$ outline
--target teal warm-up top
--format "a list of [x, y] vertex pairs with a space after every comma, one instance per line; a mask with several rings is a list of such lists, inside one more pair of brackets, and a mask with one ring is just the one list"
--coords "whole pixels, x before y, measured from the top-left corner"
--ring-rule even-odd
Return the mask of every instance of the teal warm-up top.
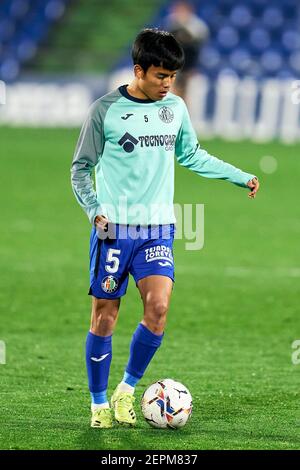
[[[86, 120], [82, 128], [75, 152], [71, 170], [73, 191], [79, 203], [84, 208], [92, 224], [96, 215], [104, 215], [113, 223], [136, 225], [167, 224], [176, 222], [173, 207], [174, 185], [174, 154], [180, 165], [188, 168], [199, 175], [209, 178], [223, 179], [244, 187], [254, 176], [216, 158], [200, 148], [196, 134], [192, 126], [184, 100], [170, 92], [163, 100], [156, 101], [136, 99], [127, 93], [126, 85], [118, 89], [100, 98], [91, 106]], [[93, 181], [93, 169], [95, 169], [95, 191]]]

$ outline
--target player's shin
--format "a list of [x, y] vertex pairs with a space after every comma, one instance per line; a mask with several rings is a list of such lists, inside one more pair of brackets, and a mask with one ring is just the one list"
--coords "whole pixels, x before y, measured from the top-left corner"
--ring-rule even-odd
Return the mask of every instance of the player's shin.
[[153, 357], [155, 353], [161, 344], [164, 334], [158, 335], [151, 332], [147, 327], [140, 323], [133, 335], [130, 347], [130, 354], [129, 359], [123, 379], [119, 386], [119, 390], [130, 393], [134, 393], [134, 388], [144, 374], [146, 369]]
[[112, 336], [97, 336], [90, 332], [89, 331], [86, 341], [86, 362], [89, 387], [92, 399], [92, 409], [94, 410], [100, 408], [108, 408], [109, 406], [106, 392], [107, 388], [110, 367], [112, 356]]
[[133, 426], [136, 422], [136, 415], [134, 409], [134, 403], [135, 399], [133, 395], [135, 386], [142, 376], [155, 353], [162, 341], [163, 335], [156, 335], [143, 325], [139, 324], [133, 336], [130, 348], [130, 356], [122, 382], [117, 387], [112, 396], [111, 401], [112, 407], [114, 411], [115, 420], [120, 424]]

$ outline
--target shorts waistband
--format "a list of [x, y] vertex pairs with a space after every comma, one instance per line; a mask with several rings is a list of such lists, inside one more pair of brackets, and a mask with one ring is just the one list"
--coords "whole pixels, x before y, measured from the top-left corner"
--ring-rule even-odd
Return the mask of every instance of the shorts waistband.
[[112, 223], [108, 223], [107, 229], [104, 231], [97, 230], [97, 234], [99, 238], [104, 239], [108, 238], [111, 239], [119, 238], [121, 239], [125, 239], [129, 238], [134, 240], [137, 239], [146, 239], [171, 238], [174, 236], [175, 228], [175, 224], [145, 225], [116, 224]]

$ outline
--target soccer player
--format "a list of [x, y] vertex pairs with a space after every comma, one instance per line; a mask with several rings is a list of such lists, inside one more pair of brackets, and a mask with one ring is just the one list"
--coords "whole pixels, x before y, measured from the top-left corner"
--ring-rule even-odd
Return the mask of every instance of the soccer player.
[[[158, 30], [146, 29], [139, 33], [133, 45], [132, 54], [134, 66], [134, 77], [133, 81], [98, 99], [91, 107], [80, 134], [71, 169], [73, 191], [79, 203], [86, 212], [92, 226], [90, 241], [90, 288], [89, 293], [92, 297], [91, 327], [86, 339], [86, 360], [89, 388], [91, 395], [92, 427], [109, 428], [113, 426], [113, 413], [116, 422], [133, 426], [137, 420], [134, 410], [134, 390], [163, 339], [167, 313], [174, 280], [173, 245], [175, 219], [173, 207], [174, 179], [174, 153], [179, 164], [204, 177], [228, 180], [237, 185], [250, 188], [249, 197], [254, 198], [259, 187], [258, 181], [255, 175], [244, 172], [210, 155], [200, 147], [183, 100], [169, 92], [178, 71], [184, 65], [184, 54], [181, 47], [170, 33]], [[126, 293], [129, 273], [133, 276], [143, 301], [143, 316], [132, 337], [128, 362], [122, 379], [108, 402], [107, 387], [112, 354], [112, 336], [117, 320], [121, 297]], [[95, 168], [96, 192], [93, 183], [93, 172]]]

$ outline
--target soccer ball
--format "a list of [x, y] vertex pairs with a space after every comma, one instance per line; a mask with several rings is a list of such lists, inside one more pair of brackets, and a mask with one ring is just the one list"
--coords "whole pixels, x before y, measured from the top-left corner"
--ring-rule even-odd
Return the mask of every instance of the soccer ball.
[[171, 428], [175, 429], [183, 427], [187, 422], [191, 415], [192, 411], [192, 398], [190, 392], [183, 384], [172, 379], [163, 379], [154, 383], [147, 388], [142, 396], [141, 405], [142, 412], [146, 421], [155, 428]]

